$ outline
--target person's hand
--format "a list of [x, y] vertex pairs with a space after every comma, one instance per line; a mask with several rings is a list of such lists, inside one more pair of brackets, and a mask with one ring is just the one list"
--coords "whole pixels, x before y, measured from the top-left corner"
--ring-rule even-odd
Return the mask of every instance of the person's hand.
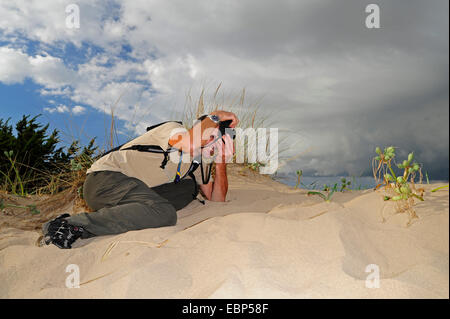
[[232, 120], [232, 122], [230, 125], [231, 128], [235, 128], [239, 122], [239, 120], [237, 116], [234, 113], [221, 110], [219, 110], [211, 113], [211, 115], [216, 115], [218, 116], [220, 121], [223, 121]]
[[228, 134], [223, 135], [215, 144], [217, 157], [215, 159], [216, 164], [217, 163], [230, 163], [232, 162], [235, 151], [233, 140]]
[[[228, 134], [225, 134], [214, 143], [206, 147], [202, 150], [203, 158], [208, 161], [214, 158], [215, 163], [222, 163], [224, 164], [232, 162], [235, 151], [233, 140]], [[217, 129], [217, 133], [220, 134], [218, 131]]]

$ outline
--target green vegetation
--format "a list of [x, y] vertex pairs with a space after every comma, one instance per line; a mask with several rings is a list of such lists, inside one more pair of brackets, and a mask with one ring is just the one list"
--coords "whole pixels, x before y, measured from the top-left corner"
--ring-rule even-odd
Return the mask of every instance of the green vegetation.
[[77, 140], [65, 151], [63, 147], [57, 147], [59, 140], [58, 131], [48, 132], [48, 124], [44, 126], [37, 121], [39, 115], [34, 117], [24, 116], [15, 126], [15, 133], [9, 119], [5, 121], [0, 119], [0, 161], [0, 187], [3, 191], [17, 195], [24, 196], [31, 194], [49, 193], [53, 194], [74, 186], [79, 187], [80, 179], [84, 173], [79, 170], [90, 166], [94, 159], [94, 152], [98, 149], [94, 145], [94, 139], [84, 148], [79, 147]]
[[448, 188], [449, 188], [449, 185], [443, 185], [445, 186], [441, 186], [436, 188], [432, 190], [431, 191], [431, 192], [435, 192], [441, 189]]
[[321, 197], [324, 201], [329, 202], [331, 201], [331, 198], [334, 193], [335, 193], [335, 189], [334, 188], [330, 190], [330, 188], [324, 188], [324, 193], [323, 193], [319, 191], [309, 191], [307, 194], [308, 196], [313, 195], [317, 195]]
[[258, 172], [260, 167], [264, 167], [265, 165], [266, 164], [256, 161], [258, 162], [251, 163], [247, 163], [245, 166], [252, 170], [256, 172]]
[[420, 164], [413, 162], [414, 158], [414, 153], [409, 153], [408, 158], [400, 164], [396, 164], [398, 168], [403, 169], [403, 174], [398, 177], [392, 167], [392, 162], [395, 157], [395, 148], [391, 146], [384, 149], [383, 153], [379, 147], [375, 148], [378, 155], [374, 158], [376, 164], [376, 168], [374, 171], [374, 176], [378, 183], [379, 181], [379, 176], [380, 172], [384, 172], [383, 177], [383, 182], [386, 187], [392, 187], [397, 194], [398, 195], [392, 197], [388, 196], [385, 197], [386, 200], [392, 199], [393, 200], [408, 200], [411, 196], [423, 201], [423, 196], [418, 194], [413, 191], [408, 183], [408, 179], [413, 185], [416, 174], [421, 170]]
[[[25, 196], [25, 192], [22, 180], [20, 176], [20, 173], [16, 165], [16, 159], [11, 157], [14, 155], [12, 150], [8, 151], [10, 152], [4, 151], [4, 154], [11, 164], [10, 169], [7, 174], [1, 171], [0, 172], [4, 177], [7, 181], [11, 187], [13, 193], [17, 195], [16, 188], [17, 184], [19, 185], [20, 189], [20, 194], [21, 196]], [[14, 171], [15, 175], [15, 179], [14, 182], [10, 179], [9, 172]]]
[[428, 173], [429, 172], [425, 172], [426, 180], [427, 180], [427, 184], [430, 184]]
[[378, 146], [375, 150], [377, 154], [372, 163], [373, 167], [373, 174], [375, 179], [378, 184], [375, 190], [380, 186], [384, 186], [387, 193], [384, 197], [386, 201], [390, 200], [398, 202], [397, 209], [398, 212], [408, 212], [410, 217], [409, 224], [413, 218], [418, 218], [412, 207], [414, 204], [414, 198], [423, 201], [423, 189], [416, 189], [414, 182], [417, 174], [420, 173], [420, 183], [422, 179], [421, 165], [414, 161], [414, 152], [409, 153], [408, 158], [395, 166], [404, 171], [396, 174], [393, 167], [393, 162], [396, 156], [394, 146], [389, 146], [382, 151]]
[[326, 184], [324, 184], [322, 192], [318, 191], [309, 191], [307, 194], [308, 196], [313, 195], [317, 195], [319, 196], [327, 202], [330, 202], [332, 197], [335, 192], [344, 192], [345, 190], [349, 190], [349, 186], [351, 185], [351, 181], [347, 181], [347, 179], [342, 177], [341, 181], [341, 185], [339, 187], [337, 182], [331, 187]]
[[349, 186], [351, 185], [351, 181], [347, 181], [346, 178], [342, 178], [341, 181], [340, 193], [341, 192], [343, 192], [345, 190], [349, 190]]
[[1, 211], [5, 208], [10, 207], [21, 208], [31, 211], [29, 212], [33, 215], [39, 214], [41, 212], [37, 209], [36, 205], [28, 205], [24, 206], [22, 205], [8, 204], [4, 204], [4, 203], [3, 199], [0, 199], [0, 211]]
[[303, 175], [303, 171], [302, 170], [298, 170], [296, 171], [297, 177], [297, 182], [295, 186], [295, 188], [299, 188], [298, 187], [301, 183], [301, 176]]

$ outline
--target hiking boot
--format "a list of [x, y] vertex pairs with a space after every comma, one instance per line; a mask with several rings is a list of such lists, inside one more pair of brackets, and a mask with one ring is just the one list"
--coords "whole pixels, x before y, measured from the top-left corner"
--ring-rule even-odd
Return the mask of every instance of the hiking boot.
[[69, 224], [65, 218], [70, 217], [70, 214], [63, 214], [47, 223], [44, 227], [44, 241], [47, 246], [51, 243], [58, 247], [62, 249], [70, 249], [73, 243], [83, 235], [84, 231], [83, 227], [73, 225]]

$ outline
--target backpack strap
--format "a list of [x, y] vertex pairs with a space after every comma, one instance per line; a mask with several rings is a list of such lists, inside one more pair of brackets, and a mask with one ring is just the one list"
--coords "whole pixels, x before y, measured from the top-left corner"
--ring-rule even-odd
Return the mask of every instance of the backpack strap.
[[[178, 151], [178, 149], [170, 148], [165, 151], [158, 145], [133, 145], [129, 147], [122, 149], [121, 148], [130, 141], [122, 144], [102, 154], [99, 158], [100, 158], [112, 152], [123, 150], [136, 150], [142, 152], [161, 153], [165, 156], [160, 166], [163, 170], [164, 169], [169, 159], [169, 153], [174, 151]], [[182, 125], [182, 121], [166, 121], [161, 123], [150, 126], [146, 129], [147, 132], [169, 122], [174, 122]]]
[[208, 168], [208, 172], [205, 179], [203, 168], [203, 163], [200, 155], [200, 159], [196, 158], [194, 158], [188, 170], [179, 180], [174, 182], [176, 183], [185, 178], [188, 176], [193, 180], [194, 184], [194, 189], [193, 198], [199, 200], [204, 206], [205, 202], [206, 201], [198, 199], [199, 188], [194, 173], [200, 166], [202, 179], [203, 184], [207, 184], [209, 182], [211, 174], [212, 165], [210, 163]]
[[118, 151], [122, 146], [126, 144], [125, 142], [124, 144], [122, 144], [114, 148], [109, 150], [102, 154], [99, 158], [103, 157], [112, 152]]
[[160, 146], [156, 145], [133, 145], [131, 146], [120, 150], [136, 150], [142, 152], [158, 153], [162, 153], [164, 156], [164, 158], [161, 163], [160, 168], [164, 169], [169, 159], [169, 153], [176, 151], [178, 151], [178, 149], [170, 147], [165, 152]]
[[205, 205], [205, 201], [198, 198], [199, 188], [194, 173], [199, 166], [201, 165], [201, 161], [199, 161], [196, 159], [194, 159], [191, 163], [191, 164], [188, 170], [179, 180], [175, 180], [175, 183], [177, 183], [182, 180], [187, 176], [188, 176], [193, 180], [194, 186], [193, 199], [196, 199], [204, 205]]

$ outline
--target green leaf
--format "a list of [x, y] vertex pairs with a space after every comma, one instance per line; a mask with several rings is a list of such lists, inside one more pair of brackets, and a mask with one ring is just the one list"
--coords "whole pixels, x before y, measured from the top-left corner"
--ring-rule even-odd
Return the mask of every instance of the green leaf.
[[406, 194], [410, 193], [410, 188], [406, 185], [405, 185], [401, 187], [400, 190], [401, 193]]
[[332, 196], [335, 192], [337, 190], [334, 189], [332, 190], [331, 191], [326, 198], [326, 201], [330, 201]]
[[394, 157], [395, 155], [395, 148], [393, 146], [389, 146], [391, 147], [387, 147], [385, 150], [385, 153], [391, 157]]
[[381, 150], [380, 147], [376, 147], [375, 152], [380, 155], [381, 154]]
[[319, 192], [315, 191], [310, 191], [306, 194], [309, 195], [317, 195], [324, 199], [325, 200], [327, 200], [326, 196], [323, 194]]
[[431, 191], [431, 192], [435, 192], [441, 189], [447, 188], [450, 186], [448, 185], [443, 185], [445, 186], [441, 186], [436, 188], [432, 190]]

